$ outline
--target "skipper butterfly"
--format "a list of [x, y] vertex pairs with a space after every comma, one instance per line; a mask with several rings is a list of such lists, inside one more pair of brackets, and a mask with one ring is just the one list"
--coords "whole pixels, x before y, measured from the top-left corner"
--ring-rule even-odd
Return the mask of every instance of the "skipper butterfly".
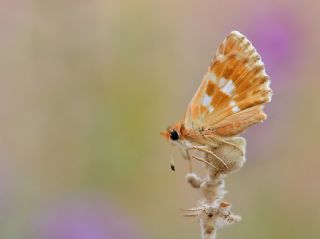
[[[208, 160], [201, 158], [191, 153], [194, 150], [202, 152], [217, 159], [219, 166], [210, 164], [213, 167], [226, 172], [230, 165], [228, 162], [228, 157], [244, 158], [245, 150], [245, 139], [237, 136], [250, 126], [265, 120], [267, 116], [263, 111], [263, 108], [266, 103], [271, 101], [272, 92], [269, 86], [270, 82], [269, 76], [265, 73], [265, 68], [260, 56], [249, 40], [243, 35], [237, 31], [232, 31], [220, 45], [217, 50], [213, 59], [199, 87], [188, 106], [183, 120], [169, 127], [160, 134], [165, 137], [165, 139], [183, 146], [187, 158], [191, 160], [193, 158], [209, 164]], [[231, 155], [234, 150], [236, 154]]]

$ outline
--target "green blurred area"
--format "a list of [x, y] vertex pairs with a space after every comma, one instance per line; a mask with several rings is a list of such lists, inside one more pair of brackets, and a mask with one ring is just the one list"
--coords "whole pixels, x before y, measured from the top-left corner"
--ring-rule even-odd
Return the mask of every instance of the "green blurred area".
[[[219, 42], [233, 29], [247, 31], [255, 20], [253, 12], [257, 9], [284, 9], [291, 12], [305, 35], [299, 47], [304, 52], [293, 67], [287, 67], [273, 79], [271, 86], [275, 93], [273, 100], [267, 107], [269, 119], [265, 123], [248, 130], [248, 161], [243, 169], [227, 178], [228, 199], [233, 205], [233, 209], [243, 217], [242, 222], [219, 232], [219, 238], [317, 238], [320, 234], [317, 224], [320, 219], [319, 164], [319, 142], [318, 138], [320, 114], [318, 108], [319, 70], [316, 63], [319, 53], [317, 45], [320, 39], [319, 22], [320, 4], [310, 1], [304, 4], [298, 1], [269, 2], [241, 1], [122, 1], [44, 1], [2, 0], [0, 4], [0, 133], [0, 238], [25, 238], [26, 232], [32, 230], [29, 222], [33, 216], [55, 202], [80, 197], [88, 198], [97, 194], [112, 201], [112, 207], [128, 215], [146, 238], [199, 238], [199, 229], [196, 221], [183, 218], [178, 209], [192, 207], [198, 199], [197, 192], [190, 188], [184, 179], [188, 164], [179, 158], [179, 154], [160, 138], [159, 132], [173, 122], [181, 119], [187, 104], [195, 91]], [[169, 165], [172, 151], [176, 157], [177, 172], [171, 172]]]

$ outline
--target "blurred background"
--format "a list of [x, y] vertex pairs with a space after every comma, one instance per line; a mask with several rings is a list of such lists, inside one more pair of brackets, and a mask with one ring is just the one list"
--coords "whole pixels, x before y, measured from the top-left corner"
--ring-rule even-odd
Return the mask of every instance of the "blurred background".
[[[319, 100], [320, 82], [319, 78], [320, 2], [310, 1], [223, 1], [203, 0], [199, 1], [109, 0], [74, 1], [0, 0], [0, 239], [125, 239], [199, 238], [200, 233], [196, 220], [182, 217], [178, 209], [193, 207], [199, 195], [184, 181], [188, 166], [179, 153], [160, 137], [159, 132], [172, 123], [181, 119], [188, 103], [199, 84], [218, 45], [231, 30], [239, 30], [251, 40], [261, 54], [268, 73], [272, 77], [273, 101], [265, 107], [269, 118], [265, 123], [251, 127], [245, 134], [248, 144], [246, 165], [239, 171], [229, 176], [226, 181], [229, 192], [226, 198], [233, 204], [233, 211], [243, 216], [242, 222], [220, 231], [218, 237], [227, 239], [238, 238], [254, 239], [285, 238], [319, 238], [320, 207], [319, 140], [320, 125]], [[170, 170], [170, 154], [176, 158], [176, 173]]]

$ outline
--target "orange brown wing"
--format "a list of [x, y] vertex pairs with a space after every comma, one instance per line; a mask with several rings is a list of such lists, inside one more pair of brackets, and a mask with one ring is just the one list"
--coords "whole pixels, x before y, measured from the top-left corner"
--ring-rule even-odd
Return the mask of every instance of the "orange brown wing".
[[[209, 68], [202, 81], [200, 86], [189, 104], [186, 114], [184, 123], [186, 128], [201, 129], [199, 128], [212, 129], [221, 129], [221, 136], [227, 136], [236, 135], [252, 124], [259, 122], [265, 119], [265, 115], [263, 112], [263, 105], [271, 100], [272, 91], [269, 87], [270, 81], [268, 76], [265, 72], [264, 65], [261, 60], [260, 56], [247, 38], [237, 31], [232, 31], [226, 38], [219, 47]], [[230, 125], [230, 122], [236, 122], [241, 119], [241, 127], [231, 132], [226, 132], [226, 125]], [[245, 110], [259, 105], [253, 110], [245, 111]], [[221, 127], [225, 127], [223, 131]]]

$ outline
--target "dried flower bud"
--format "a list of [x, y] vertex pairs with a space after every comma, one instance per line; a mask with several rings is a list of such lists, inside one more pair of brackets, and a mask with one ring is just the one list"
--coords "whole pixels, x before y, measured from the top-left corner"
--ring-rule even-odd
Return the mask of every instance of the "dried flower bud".
[[235, 137], [233, 138], [228, 140], [227, 143], [224, 143], [217, 148], [213, 148], [211, 149], [212, 153], [216, 155], [217, 157], [216, 156], [207, 154], [207, 158], [208, 162], [216, 166], [217, 169], [215, 169], [211, 170], [215, 173], [217, 173], [226, 174], [237, 170], [241, 168], [246, 160], [245, 155], [246, 140], [244, 138], [240, 137]]
[[199, 188], [203, 181], [201, 178], [194, 173], [188, 173], [186, 176], [187, 181], [189, 182], [191, 186], [195, 188]]

